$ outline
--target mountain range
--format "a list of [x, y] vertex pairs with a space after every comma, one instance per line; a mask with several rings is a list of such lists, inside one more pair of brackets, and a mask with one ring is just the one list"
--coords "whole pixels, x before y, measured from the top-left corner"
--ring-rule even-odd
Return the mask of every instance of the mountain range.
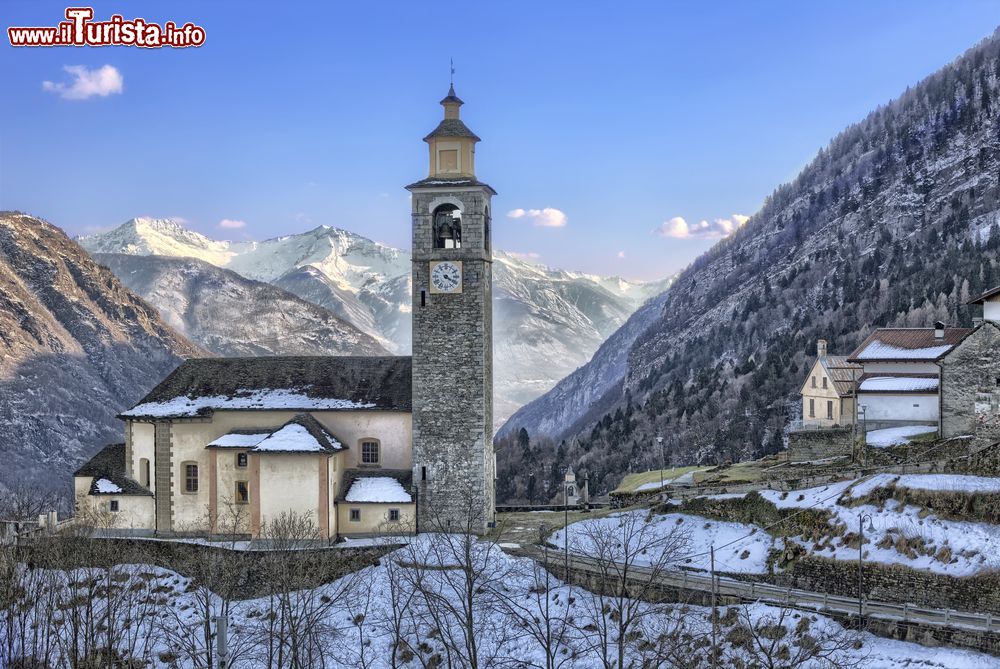
[[208, 354], [167, 325], [158, 313], [56, 227], [32, 216], [0, 211], [0, 457], [5, 465], [0, 470], [0, 487], [21, 485], [68, 493], [72, 469], [106, 443], [122, 440], [122, 427], [115, 414], [148, 391], [184, 358]]
[[835, 137], [791, 182], [779, 187], [741, 229], [713, 247], [679, 275], [671, 289], [639, 311], [579, 370], [515, 413], [500, 432], [498, 498], [524, 499], [529, 477], [557, 483], [565, 465], [586, 471], [595, 494], [613, 488], [625, 472], [673, 464], [724, 462], [780, 450], [788, 423], [798, 417], [797, 391], [819, 338], [827, 339], [836, 353], [847, 354], [876, 326], [928, 327], [936, 320], [965, 325], [971, 322], [967, 299], [1000, 283], [1000, 37], [996, 34]]
[[[180, 332], [215, 354], [374, 353], [376, 346], [398, 355], [410, 353], [411, 265], [409, 252], [377, 243], [355, 233], [327, 226], [262, 241], [219, 241], [190, 230], [170, 219], [135, 218], [109, 231], [78, 239], [79, 243], [154, 307]], [[518, 407], [540, 395], [578, 367], [649, 298], [663, 292], [670, 280], [644, 283], [548, 268], [499, 250], [494, 255], [495, 414], [499, 425]], [[253, 318], [233, 319], [237, 313], [253, 313]]]

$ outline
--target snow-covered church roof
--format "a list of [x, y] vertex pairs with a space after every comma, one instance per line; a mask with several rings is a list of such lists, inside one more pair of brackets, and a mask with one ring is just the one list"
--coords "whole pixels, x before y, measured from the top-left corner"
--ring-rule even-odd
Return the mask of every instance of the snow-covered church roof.
[[217, 410], [290, 410], [299, 411], [354, 410], [411, 411], [411, 357], [315, 356], [275, 356], [247, 358], [200, 358], [185, 361], [133, 407], [121, 414], [121, 418], [157, 418], [202, 416]]
[[412, 503], [412, 472], [408, 470], [380, 469], [373, 470], [357, 469], [345, 470], [340, 501], [355, 503]]
[[299, 414], [282, 426], [271, 429], [238, 430], [226, 434], [208, 443], [207, 448], [240, 448], [255, 453], [333, 453], [344, 449], [344, 445], [314, 418], [308, 414]]

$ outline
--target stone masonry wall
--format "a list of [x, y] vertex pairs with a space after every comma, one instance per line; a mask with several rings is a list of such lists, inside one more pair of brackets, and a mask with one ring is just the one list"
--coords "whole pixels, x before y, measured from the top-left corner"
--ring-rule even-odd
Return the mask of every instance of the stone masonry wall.
[[790, 460], [794, 462], [817, 460], [831, 457], [851, 454], [852, 450], [851, 438], [852, 432], [850, 428], [830, 428], [793, 431], [788, 434], [788, 455]]
[[977, 441], [995, 441], [1000, 438], [1000, 328], [994, 322], [986, 321], [941, 360], [941, 398], [942, 436], [976, 435]]
[[[934, 608], [947, 608], [966, 611], [1000, 613], [1000, 574], [992, 573], [967, 577], [953, 577], [896, 565], [890, 565], [865, 561], [863, 568], [863, 589], [866, 597], [873, 600], [906, 603]], [[856, 561], [837, 561], [819, 557], [808, 556], [799, 558], [783, 571], [766, 576], [756, 575], [725, 574], [730, 577], [742, 580], [765, 580], [776, 585], [856, 598], [858, 591], [858, 566]]]
[[[413, 465], [418, 494], [419, 523], [422, 530], [431, 530], [436, 523], [464, 523], [473, 515], [481, 527], [494, 520], [494, 476], [492, 396], [492, 261], [484, 231], [491, 196], [488, 187], [476, 186], [464, 188], [433, 188], [413, 190]], [[445, 203], [455, 204], [462, 210], [462, 249], [433, 249], [432, 217], [435, 207]], [[431, 294], [428, 264], [433, 260], [452, 260], [462, 262], [462, 293]]]

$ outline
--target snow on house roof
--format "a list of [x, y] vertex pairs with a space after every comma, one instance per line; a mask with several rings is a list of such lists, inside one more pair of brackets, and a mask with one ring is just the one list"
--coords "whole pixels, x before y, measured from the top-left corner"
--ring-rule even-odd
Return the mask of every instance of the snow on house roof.
[[885, 376], [869, 376], [862, 379], [858, 388], [859, 392], [894, 393], [918, 393], [922, 392], [937, 393], [939, 385], [939, 379], [935, 377], [915, 376], [898, 376], [889, 375]]
[[118, 485], [106, 478], [95, 479], [93, 486], [93, 491], [100, 494], [119, 494], [123, 492], [123, 489]]
[[74, 477], [92, 477], [89, 494], [152, 495], [151, 491], [126, 475], [125, 470], [125, 443], [118, 443], [107, 445], [74, 472]]
[[224, 448], [252, 448], [268, 437], [271, 431], [234, 431], [221, 436], [209, 443], [207, 447]]
[[216, 410], [284, 410], [307, 411], [330, 410], [368, 410], [411, 411], [411, 357], [313, 356], [276, 356], [252, 358], [206, 358], [186, 360], [136, 405], [121, 414], [122, 418], [192, 417], [208, 414]]
[[905, 362], [934, 361], [942, 357], [965, 338], [972, 330], [968, 328], [945, 328], [941, 338], [936, 337], [934, 328], [881, 328], [872, 333], [847, 359], [852, 362]]
[[365, 503], [412, 503], [412, 498], [397, 479], [387, 476], [372, 476], [368, 477], [361, 477], [354, 480], [344, 498], [346, 502]]

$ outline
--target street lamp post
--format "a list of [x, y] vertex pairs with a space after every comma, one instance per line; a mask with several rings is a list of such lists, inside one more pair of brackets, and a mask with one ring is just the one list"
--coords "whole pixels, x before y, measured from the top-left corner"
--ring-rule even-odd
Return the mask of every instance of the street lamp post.
[[[863, 512], [859, 514], [859, 548], [858, 571], [858, 598], [859, 614], [858, 623], [859, 631], [863, 629], [863, 560], [864, 534], [866, 529], [873, 533], [875, 529], [872, 523], [872, 516]], [[868, 524], [866, 528], [865, 520]]]
[[656, 436], [656, 440], [659, 446], [660, 453], [661, 457], [660, 478], [660, 489], [662, 494], [662, 489], [664, 485], [664, 476], [665, 460], [663, 448], [664, 437], [660, 436]]
[[564, 473], [564, 483], [563, 487], [564, 493], [564, 552], [565, 558], [564, 560], [565, 578], [568, 583], [569, 579], [568, 552], [568, 537], [569, 533], [568, 526], [568, 509], [569, 505], [568, 501], [569, 493], [569, 484], [565, 479], [565, 474], [569, 471], [568, 466]]

